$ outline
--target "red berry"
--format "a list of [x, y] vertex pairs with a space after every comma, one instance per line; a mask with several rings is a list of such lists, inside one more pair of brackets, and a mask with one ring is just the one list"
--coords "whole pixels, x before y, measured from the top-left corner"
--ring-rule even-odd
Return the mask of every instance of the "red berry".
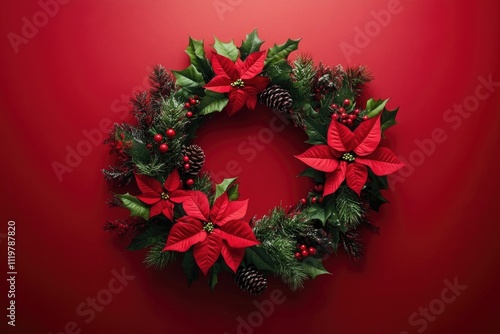
[[302, 257], [301, 253], [297, 252], [294, 254], [294, 255], [297, 260], [303, 259], [302, 258]]
[[323, 191], [324, 187], [323, 184], [317, 184], [314, 189], [315, 189], [315, 191], [319, 192]]
[[188, 156], [184, 156], [183, 158], [183, 162], [188, 163], [189, 161], [189, 157]]
[[346, 121], [347, 125], [351, 126], [352, 124], [353, 126], [353, 121], [351, 119], [347, 119]]
[[306, 250], [307, 250], [307, 246], [305, 244], [301, 244], [299, 247], [299, 248], [301, 251]]
[[355, 115], [359, 115], [360, 111], [359, 109], [356, 109], [353, 111]]
[[300, 198], [300, 203], [303, 205], [307, 204], [307, 199], [306, 198], [302, 198], [301, 200]]
[[331, 103], [330, 108], [335, 110], [338, 109], [339, 106], [336, 104], [332, 104]]
[[168, 145], [164, 143], [165, 144], [161, 144], [159, 147], [159, 151], [162, 153], [166, 153], [168, 150]]
[[355, 116], [357, 115], [351, 114], [349, 115], [349, 119], [354, 120], [358, 117]]
[[183, 168], [186, 170], [189, 170], [190, 169], [190, 165], [191, 164], [188, 163], [184, 164]]
[[347, 113], [343, 112], [345, 113], [341, 113], [340, 116], [343, 120], [344, 119], [348, 117]]
[[172, 138], [173, 138], [176, 134], [175, 130], [170, 128], [170, 130], [169, 128], [166, 132], [167, 137]]
[[351, 104], [351, 100], [350, 99], [346, 99], [343, 101], [343, 105], [345, 106], [349, 106]]
[[308, 251], [309, 255], [314, 256], [316, 253], [316, 248], [312, 247], [309, 247]]
[[323, 197], [319, 197], [318, 202], [321, 203], [323, 202]]
[[146, 145], [147, 149], [151, 149], [153, 145], [150, 143], [149, 143]]
[[309, 252], [307, 250], [303, 250], [301, 253], [302, 257], [306, 257], [309, 256]]
[[187, 110], [188, 109], [192, 106], [191, 105], [188, 101], [187, 104], [186, 102], [184, 106]]
[[194, 185], [194, 180], [192, 179], [187, 179], [186, 181], [186, 185], [191, 187], [192, 186]]
[[347, 111], [343, 108], [341, 106], [338, 110], [339, 113], [341, 114], [345, 114], [346, 112]]
[[154, 141], [158, 143], [160, 143], [163, 139], [162, 135], [160, 134], [155, 134], [154, 137]]
[[311, 203], [314, 203], [312, 204], [316, 203], [317, 199], [316, 197], [312, 197], [311, 199]]
[[192, 98], [188, 98], [190, 99], [188, 101], [191, 106], [196, 104], [197, 103], [196, 99]]
[[368, 120], [369, 117], [366, 115], [365, 115], [361, 118], [365, 121]]
[[190, 111], [189, 110], [186, 114], [187, 119], [188, 118], [192, 118], [193, 117], [193, 113]]
[[199, 96], [197, 95], [196, 94], [193, 98], [196, 100], [199, 100]]
[[347, 124], [347, 120], [346, 119], [342, 119], [341, 123], [342, 121], [342, 124]]

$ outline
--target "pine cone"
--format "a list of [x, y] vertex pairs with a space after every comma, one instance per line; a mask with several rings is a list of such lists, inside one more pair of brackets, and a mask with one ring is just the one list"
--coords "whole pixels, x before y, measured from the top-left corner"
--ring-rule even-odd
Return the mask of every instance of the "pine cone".
[[272, 85], [274, 86], [269, 87], [262, 92], [259, 96], [259, 102], [275, 110], [282, 111], [288, 111], [292, 106], [293, 101], [290, 93], [286, 90], [277, 85]]
[[241, 267], [236, 274], [235, 281], [237, 286], [244, 291], [249, 293], [255, 296], [260, 295], [267, 287], [267, 280], [260, 271], [259, 272], [253, 264], [245, 268]]
[[197, 145], [190, 145], [183, 148], [183, 156], [187, 156], [189, 158], [189, 162], [190, 167], [188, 170], [184, 170], [185, 175], [189, 177], [195, 177], [199, 173], [203, 166], [205, 162], [205, 155], [201, 147]]

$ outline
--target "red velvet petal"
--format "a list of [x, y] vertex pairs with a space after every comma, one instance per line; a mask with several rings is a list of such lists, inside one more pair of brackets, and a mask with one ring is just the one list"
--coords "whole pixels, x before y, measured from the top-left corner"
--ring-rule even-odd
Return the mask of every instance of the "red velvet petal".
[[148, 192], [137, 196], [135, 197], [144, 203], [150, 205], [154, 204], [160, 201], [161, 197], [159, 193], [153, 192]]
[[218, 218], [212, 222], [219, 226], [223, 226], [230, 221], [239, 220], [243, 219], [246, 214], [248, 206], [248, 199], [241, 201], [230, 201], [227, 206], [227, 207], [222, 216], [216, 217]]
[[243, 90], [239, 89], [234, 89], [236, 90], [232, 90], [229, 96], [229, 101], [225, 108], [225, 109], [230, 116], [239, 111], [244, 105], [246, 101], [247, 97], [246, 93]]
[[198, 219], [188, 216], [184, 216], [177, 219], [176, 218], [176, 222], [179, 222], [189, 224], [194, 226], [201, 230], [203, 229], [203, 223]]
[[330, 147], [326, 145], [316, 145], [311, 147], [302, 154], [295, 157], [314, 169], [325, 172], [333, 172], [337, 167], [339, 163], [336, 159]]
[[172, 251], [185, 252], [193, 245], [204, 241], [207, 237], [207, 233], [193, 225], [179, 222], [174, 224], [169, 234], [165, 248], [162, 250], [166, 251], [168, 250]]
[[222, 244], [222, 240], [217, 230], [213, 230], [215, 231], [207, 235], [206, 239], [202, 242], [195, 245], [193, 252], [196, 262], [206, 276], [209, 270], [217, 260], [221, 252]]
[[256, 76], [262, 72], [264, 66], [264, 62], [266, 57], [266, 51], [261, 51], [259, 52], [255, 52], [249, 55], [245, 60], [241, 67], [240, 72], [240, 79], [250, 79]]
[[165, 181], [164, 186], [165, 189], [169, 192], [179, 189], [182, 185], [179, 173], [175, 168], [174, 171], [169, 175]]
[[405, 166], [404, 165], [389, 148], [383, 147], [379, 147], [371, 154], [364, 157], [356, 157], [356, 162], [363, 164], [371, 168], [374, 173], [380, 176], [390, 174]]
[[235, 248], [228, 246], [226, 242], [223, 242], [222, 245], [221, 253], [226, 263], [233, 271], [234, 272], [236, 272], [240, 264], [243, 259], [245, 252], [245, 248]]
[[226, 57], [214, 53], [212, 60], [212, 67], [216, 75], [219, 76], [226, 75], [231, 81], [235, 81], [240, 78], [238, 69], [232, 60]]
[[179, 190], [175, 190], [171, 192], [169, 192], [169, 197], [172, 202], [177, 203], [181, 203], [192, 196], [191, 193], [191, 191]]
[[323, 195], [324, 196], [326, 196], [333, 193], [337, 190], [344, 180], [345, 178], [346, 171], [346, 167], [347, 163], [345, 161], [341, 161], [339, 165], [336, 170], [331, 173], [326, 174], [326, 181], [324, 186]]
[[156, 193], [160, 194], [162, 191], [162, 186], [160, 182], [150, 177], [143, 175], [139, 174], [135, 174], [135, 178], [138, 186], [142, 193], [156, 192]]
[[254, 110], [256, 106], [257, 102], [257, 98], [256, 95], [248, 95], [247, 93], [247, 96], [246, 105], [249, 110]]
[[203, 221], [208, 221], [210, 207], [209, 209], [209, 203], [208, 199], [206, 195], [200, 191], [193, 191], [191, 197], [186, 199], [182, 204], [185, 211], [187, 215], [192, 217], [197, 218]]
[[250, 226], [247, 222], [243, 221], [233, 221], [228, 222], [218, 229], [220, 232], [222, 239], [226, 240], [229, 246], [238, 248], [245, 247], [250, 247], [256, 245], [260, 243], [256, 238]]
[[339, 152], [349, 152], [355, 148], [355, 137], [352, 131], [347, 127], [343, 125], [339, 122], [335, 120], [332, 120], [329, 127], [327, 135], [327, 139], [328, 145], [334, 149]]
[[227, 93], [231, 90], [231, 86], [229, 85], [233, 82], [228, 76], [222, 75], [221, 76], [217, 76], [213, 78], [210, 82], [205, 85], [204, 88], [205, 88], [212, 91], [220, 93]]
[[270, 81], [271, 80], [267, 77], [261, 76], [257, 76], [257, 77], [250, 79], [245, 80], [245, 87], [251, 87], [256, 90], [256, 94], [260, 93], [261, 92], [266, 89]]
[[360, 196], [361, 191], [366, 182], [368, 175], [367, 169], [364, 165], [357, 163], [352, 163], [347, 165], [346, 172], [346, 177], [347, 185], [355, 192]]
[[365, 156], [371, 153], [376, 149], [380, 142], [381, 137], [380, 116], [370, 118], [370, 119], [361, 123], [356, 129], [354, 133], [356, 140], [356, 146], [353, 151], [359, 156]]
[[161, 201], [158, 201], [158, 202], [151, 206], [149, 216], [150, 218], [158, 215], [162, 213], [163, 205], [162, 207]]
[[172, 221], [173, 221], [174, 208], [174, 204], [171, 202], [167, 200], [162, 200], [162, 203], [163, 207], [162, 212], [166, 217]]
[[217, 198], [214, 202], [214, 203], [210, 212], [210, 220], [213, 222], [220, 220], [224, 213], [229, 203], [228, 194], [225, 192]]

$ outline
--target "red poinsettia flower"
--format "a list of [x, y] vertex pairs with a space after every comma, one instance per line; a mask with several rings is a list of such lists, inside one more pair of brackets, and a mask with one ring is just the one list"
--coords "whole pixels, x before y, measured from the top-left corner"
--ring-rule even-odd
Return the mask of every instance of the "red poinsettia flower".
[[345, 179], [348, 186], [359, 195], [367, 180], [368, 175], [367, 166], [378, 176], [386, 175], [394, 172], [404, 166], [389, 148], [378, 147], [381, 138], [380, 115], [361, 123], [354, 131], [335, 120], [331, 120], [327, 135], [327, 145], [315, 145], [302, 154], [295, 157], [316, 170], [326, 172], [326, 179], [323, 196], [334, 193]]
[[180, 189], [182, 186], [180, 176], [177, 170], [174, 170], [167, 178], [163, 186], [162, 186], [160, 182], [145, 175], [135, 174], [135, 178], [138, 186], [142, 193], [141, 195], [135, 196], [140, 200], [148, 205], [152, 205], [150, 209], [150, 217], [156, 216], [162, 213], [171, 220], [173, 221], [174, 203], [181, 203], [190, 196], [188, 192]]
[[199, 191], [194, 191], [192, 197], [183, 202], [183, 207], [187, 215], [178, 219], [170, 231], [164, 251], [172, 251], [185, 252], [194, 245], [193, 252], [196, 262], [205, 275], [217, 260], [221, 253], [228, 267], [230, 267], [235, 273], [244, 256], [245, 248], [259, 244], [249, 224], [242, 219], [246, 213], [248, 201], [229, 201], [227, 193], [223, 194], [216, 199], [211, 209], [206, 195]]
[[245, 104], [250, 109], [254, 109], [257, 102], [257, 95], [265, 89], [269, 83], [269, 78], [258, 75], [262, 72], [266, 55], [266, 51], [251, 53], [243, 62], [239, 59], [234, 63], [231, 59], [214, 53], [212, 60], [212, 66], [216, 76], [208, 83], [204, 87], [209, 90], [220, 93], [228, 93], [229, 101], [225, 108], [230, 115], [234, 114], [242, 108]]

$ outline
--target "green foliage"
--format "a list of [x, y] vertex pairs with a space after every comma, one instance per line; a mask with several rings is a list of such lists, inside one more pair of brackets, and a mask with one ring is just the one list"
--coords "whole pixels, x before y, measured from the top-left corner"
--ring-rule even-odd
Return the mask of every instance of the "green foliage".
[[316, 65], [315, 67], [312, 57], [305, 55], [307, 56], [300, 56], [292, 63], [294, 64], [293, 69], [294, 85], [297, 90], [299, 94], [305, 98], [310, 98], [312, 90], [313, 81], [317, 73]]
[[357, 194], [352, 191], [349, 187], [345, 185], [341, 185], [336, 193], [336, 208], [340, 221], [342, 227], [349, 229], [357, 227], [361, 223], [364, 213], [363, 208], [358, 198]]
[[149, 249], [147, 254], [143, 262], [148, 268], [152, 268], [157, 270], [161, 270], [165, 268], [169, 264], [175, 261], [178, 257], [179, 253], [170, 251], [162, 251], [165, 246], [165, 241], [162, 241], [155, 244]]
[[181, 87], [180, 91], [182, 91], [183, 95], [187, 97], [191, 95], [204, 95], [204, 90], [203, 86], [205, 83], [203, 76], [194, 65], [191, 64], [190, 66], [183, 70], [179, 71], [172, 71], [176, 79], [176, 84]]
[[229, 43], [224, 43], [219, 40], [215, 37], [214, 38], [214, 48], [218, 54], [226, 57], [232, 60], [233, 62], [237, 60], [239, 53], [239, 51], [232, 39]]
[[269, 49], [265, 62], [265, 66], [267, 66], [274, 63], [287, 58], [291, 52], [298, 49], [298, 45], [301, 39], [296, 40], [288, 39], [285, 43], [280, 45], [274, 44], [274, 46]]
[[121, 201], [121, 206], [130, 210], [130, 216], [137, 216], [147, 220], [149, 219], [149, 206], [145, 204], [135, 197], [127, 193], [125, 194], [118, 194], [114, 195]]
[[163, 162], [161, 162], [158, 156], [153, 156], [150, 162], [148, 163], [136, 162], [136, 167], [140, 175], [141, 174], [146, 175], [155, 178], [159, 178], [163, 177], [166, 173], [166, 164]]
[[369, 99], [366, 104], [366, 110], [362, 114], [366, 115], [371, 118], [376, 116], [381, 113], [384, 109], [388, 101], [388, 99], [384, 100], [379, 100]]
[[133, 238], [127, 249], [132, 251], [139, 250], [158, 243], [165, 241], [167, 232], [168, 232], [168, 227], [156, 224], [150, 224], [146, 230], [140, 234]]
[[384, 109], [381, 116], [381, 127], [382, 131], [384, 131], [393, 126], [397, 124], [396, 120], [397, 112], [399, 111], [399, 107], [393, 110], [388, 110], [384, 108]]
[[200, 103], [198, 106], [200, 115], [205, 115], [210, 114], [214, 112], [218, 112], [222, 111], [229, 101], [225, 94], [218, 93], [210, 91], [206, 91], [206, 95], [200, 99]]
[[198, 272], [199, 270], [194, 257], [192, 250], [188, 250], [188, 251], [184, 253], [182, 264], [183, 271], [186, 276], [188, 280], [189, 285], [191, 285], [197, 278], [198, 280]]
[[326, 274], [331, 275], [324, 267], [322, 261], [319, 259], [311, 257], [307, 257], [302, 261], [302, 265], [307, 275], [313, 279], [320, 275], [322, 275]]
[[249, 263], [254, 264], [256, 268], [260, 270], [264, 270], [272, 272], [276, 272], [275, 265], [271, 256], [266, 252], [265, 248], [258, 246], [254, 246], [245, 249], [245, 257]]
[[189, 55], [191, 63], [202, 75], [205, 82], [208, 82], [214, 75], [212, 68], [205, 54], [204, 48], [204, 44], [203, 40], [196, 40], [190, 37], [188, 46], [185, 52]]
[[305, 120], [305, 127], [306, 125], [305, 131], [310, 138], [305, 142], [314, 145], [323, 144], [327, 144], [327, 134], [329, 123], [320, 117], [315, 118], [310, 118]]
[[225, 192], [227, 191], [230, 200], [234, 200], [238, 198], [239, 196], [238, 189], [238, 185], [234, 183], [237, 179], [237, 177], [233, 178], [225, 179], [219, 184], [216, 184], [215, 200], [217, 198]]
[[239, 47], [240, 55], [240, 59], [243, 61], [252, 53], [260, 51], [260, 48], [264, 42], [258, 36], [257, 29], [256, 29], [251, 33], [247, 35], [246, 34], [246, 38], [242, 43], [240, 49]]
[[270, 78], [271, 80], [270, 86], [275, 84], [285, 89], [293, 89], [291, 78], [290, 76], [292, 72], [292, 68], [286, 59], [282, 59], [271, 64], [267, 66], [264, 70], [262, 74]]
[[304, 171], [299, 174], [298, 176], [303, 176], [308, 177], [313, 179], [315, 183], [324, 183], [326, 179], [325, 173], [312, 168], [313, 167], [307, 167]]

